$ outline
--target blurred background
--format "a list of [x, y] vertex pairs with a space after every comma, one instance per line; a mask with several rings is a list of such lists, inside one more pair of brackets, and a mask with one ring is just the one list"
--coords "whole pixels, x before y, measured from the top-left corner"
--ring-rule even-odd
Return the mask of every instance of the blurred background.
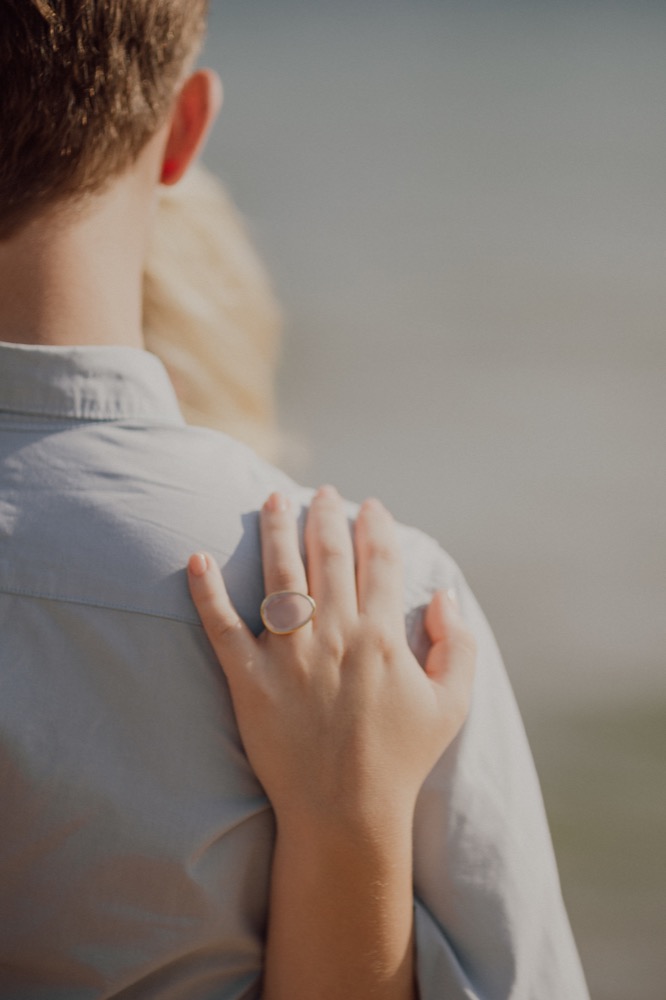
[[223, 74], [226, 106], [206, 158], [231, 191], [273, 276], [287, 324], [280, 393], [281, 423], [296, 443], [288, 471], [313, 484], [331, 480], [352, 499], [379, 494], [398, 517], [433, 534], [462, 566], [496, 632], [525, 720], [544, 789], [566, 900], [594, 1000], [663, 1000], [666, 980], [666, 799], [663, 761], [666, 744], [666, 337], [666, 6], [661, 2], [473, 0], [215, 0], [206, 60]]

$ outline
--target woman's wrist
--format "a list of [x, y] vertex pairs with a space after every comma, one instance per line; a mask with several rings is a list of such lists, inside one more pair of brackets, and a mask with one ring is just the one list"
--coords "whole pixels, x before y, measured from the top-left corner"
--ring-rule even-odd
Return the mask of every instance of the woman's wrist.
[[284, 805], [275, 809], [277, 835], [283, 842], [296, 845], [305, 852], [320, 850], [331, 852], [354, 850], [387, 855], [393, 852], [411, 851], [412, 835], [415, 801], [407, 798], [397, 799], [394, 795], [387, 802], [374, 797], [358, 803], [351, 802], [344, 791], [336, 802], [324, 805], [321, 801], [314, 806]]
[[411, 818], [399, 817], [380, 824], [278, 821], [273, 867], [264, 995], [270, 1000], [298, 1000], [315, 996], [324, 1000], [365, 1000], [370, 995], [393, 1000], [415, 1000], [414, 971], [412, 843]]
[[398, 816], [394, 814], [356, 821], [342, 820], [330, 817], [305, 820], [301, 817], [294, 815], [287, 820], [276, 817], [276, 841], [282, 852], [297, 855], [301, 863], [316, 868], [345, 864], [348, 870], [370, 864], [379, 871], [383, 867], [388, 873], [397, 869], [408, 870], [411, 878], [413, 816], [409, 813]]

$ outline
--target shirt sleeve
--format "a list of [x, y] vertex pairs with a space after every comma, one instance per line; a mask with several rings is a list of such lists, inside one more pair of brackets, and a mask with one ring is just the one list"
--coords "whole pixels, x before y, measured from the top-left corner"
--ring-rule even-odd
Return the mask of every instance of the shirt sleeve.
[[419, 606], [416, 591], [408, 592], [410, 641], [418, 656], [425, 652], [422, 612], [435, 589], [455, 587], [463, 615], [475, 635], [479, 650], [471, 710], [464, 728], [425, 781], [417, 805], [414, 840], [415, 927], [420, 1000], [582, 1000], [590, 1000], [561, 895], [559, 880], [541, 793], [525, 732], [497, 645], [485, 617], [454, 561], [415, 531], [406, 547], [408, 563], [418, 557], [422, 576], [425, 557], [430, 568]]

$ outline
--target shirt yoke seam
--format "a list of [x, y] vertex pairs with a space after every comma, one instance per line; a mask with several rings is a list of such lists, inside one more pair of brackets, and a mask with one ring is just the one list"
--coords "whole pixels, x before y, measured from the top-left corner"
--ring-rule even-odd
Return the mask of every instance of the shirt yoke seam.
[[72, 595], [56, 595], [31, 589], [14, 586], [9, 586], [2, 584], [0, 588], [0, 592], [10, 595], [74, 605], [122, 612], [164, 620], [174, 621], [179, 623], [202, 628], [201, 622], [196, 618], [151, 608], [139, 608], [135, 606], [118, 602], [110, 602]]

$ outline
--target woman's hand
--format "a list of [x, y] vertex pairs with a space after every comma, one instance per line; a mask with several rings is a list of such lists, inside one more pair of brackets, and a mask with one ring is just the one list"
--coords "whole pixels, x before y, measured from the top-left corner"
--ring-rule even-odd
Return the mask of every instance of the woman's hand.
[[432, 645], [423, 671], [410, 651], [405, 636], [402, 575], [396, 532], [392, 517], [377, 500], [366, 501], [359, 510], [353, 544], [342, 502], [334, 488], [324, 486], [314, 497], [306, 523], [307, 574], [300, 555], [295, 517], [286, 498], [272, 494], [260, 514], [265, 593], [281, 590], [308, 591], [318, 604], [314, 621], [288, 636], [265, 632], [256, 639], [241, 621], [230, 602], [218, 568], [209, 556], [193, 555], [189, 565], [190, 590], [208, 636], [226, 674], [246, 753], [274, 808], [279, 823], [346, 825], [359, 829], [379, 823], [411, 821], [415, 800], [426, 775], [459, 731], [468, 711], [475, 656], [474, 638], [461, 621], [455, 605], [445, 593], [435, 594], [424, 619]]
[[407, 646], [403, 614], [403, 584], [395, 528], [389, 513], [375, 500], [361, 506], [352, 541], [343, 505], [336, 491], [327, 486], [314, 496], [306, 524], [307, 574], [300, 556], [295, 517], [284, 497], [272, 494], [260, 514], [265, 591], [309, 591], [318, 606], [313, 620], [289, 636], [265, 632], [256, 640], [232, 608], [218, 568], [209, 556], [194, 555], [189, 562], [190, 589], [207, 633], [227, 676], [242, 738], [249, 758], [276, 812], [277, 834], [271, 877], [268, 929], [262, 997], [268, 1000], [415, 1000], [412, 877], [412, 825], [415, 800], [424, 778], [459, 730], [468, 710], [475, 656], [474, 641], [445, 593], [436, 594], [426, 612], [426, 626], [432, 645], [423, 671]]

